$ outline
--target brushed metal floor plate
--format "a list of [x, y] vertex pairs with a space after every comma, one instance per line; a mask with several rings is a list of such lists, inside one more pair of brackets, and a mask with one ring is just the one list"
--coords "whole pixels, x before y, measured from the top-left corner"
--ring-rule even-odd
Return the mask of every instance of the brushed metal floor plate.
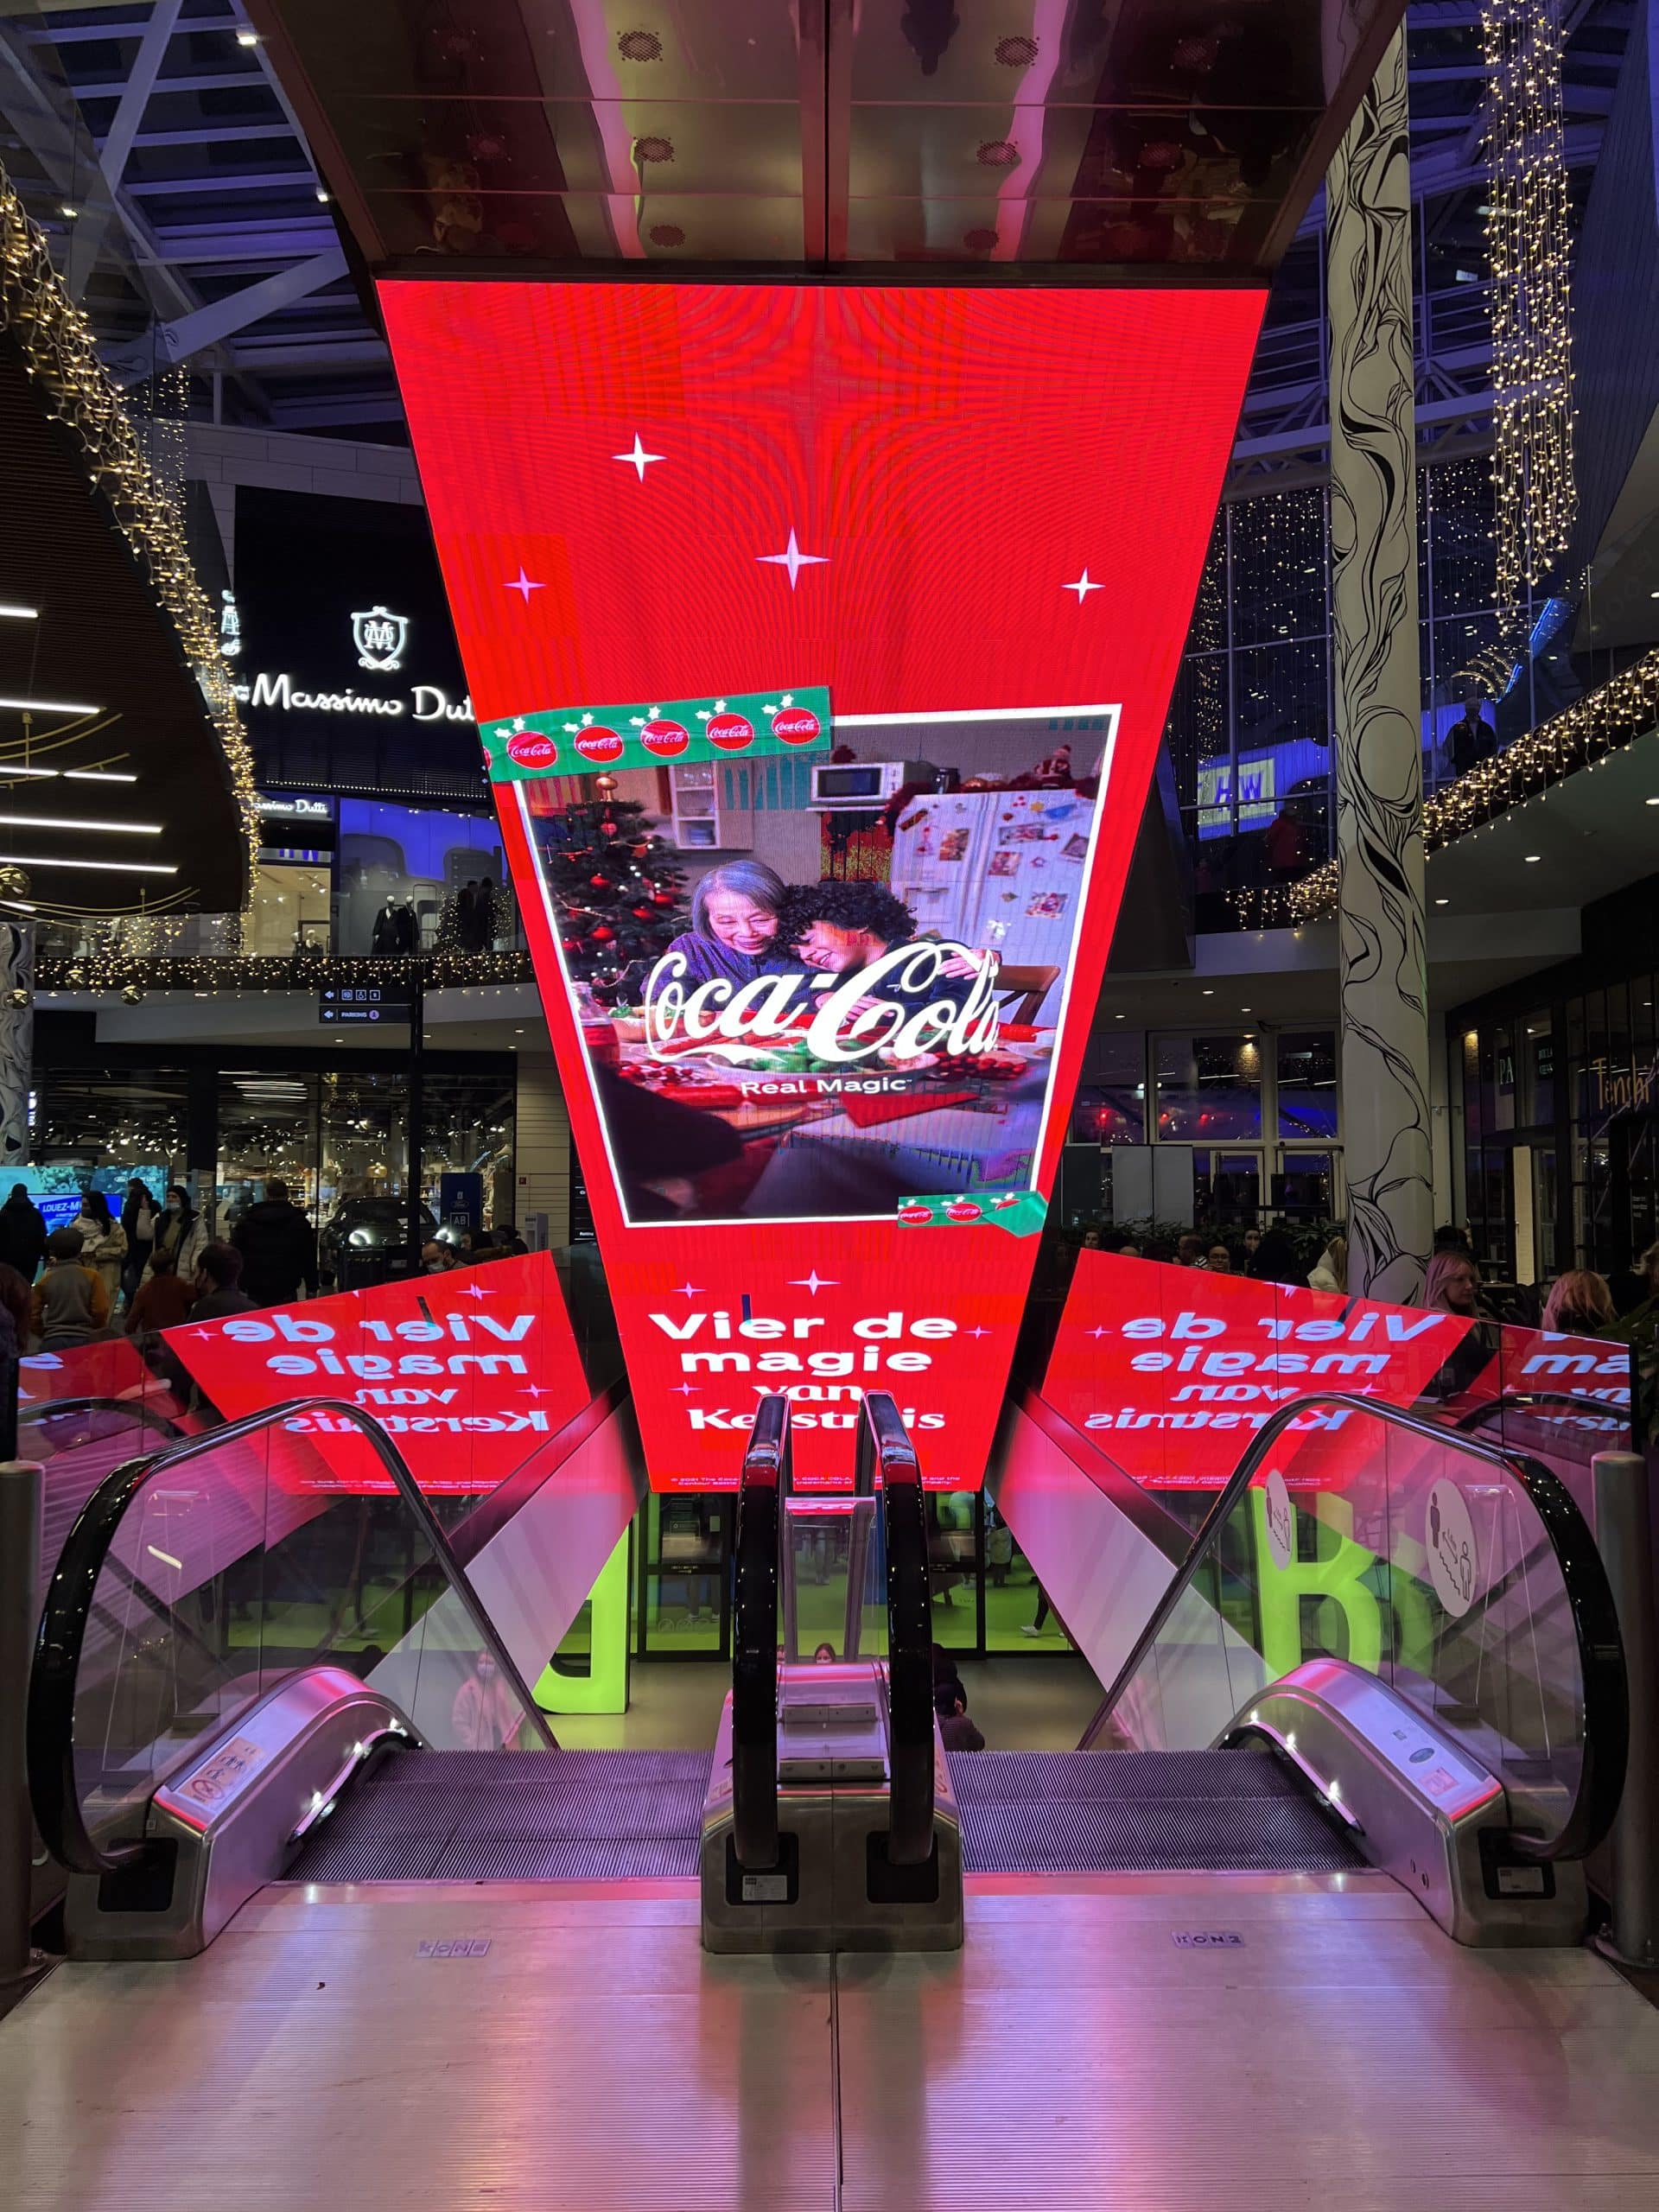
[[[1646, 2212], [1659, 2197], [1659, 2016], [1588, 1952], [1472, 1954], [1451, 1945], [1408, 1897], [1378, 1875], [973, 1877], [962, 1954], [783, 1959], [712, 1958], [700, 1950], [696, 1885], [679, 1882], [297, 1884], [262, 1892], [203, 1958], [181, 1964], [62, 1967], [0, 2027], [0, 2169], [8, 2212], [291, 2212], [298, 2205], [411, 2212], [497, 2203], [506, 2212], [634, 2212], [640, 2205], [741, 2212], [1422, 2212], [1426, 2204], [1493, 2202], [1511, 2212]], [[1206, 1925], [1237, 1933], [1236, 1947], [1182, 1949], [1172, 1936]]]

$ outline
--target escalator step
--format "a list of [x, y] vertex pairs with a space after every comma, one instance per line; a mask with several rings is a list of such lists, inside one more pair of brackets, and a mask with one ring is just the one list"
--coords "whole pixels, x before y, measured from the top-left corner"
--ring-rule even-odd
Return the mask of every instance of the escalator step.
[[1160, 1871], [1336, 1872], [1364, 1863], [1344, 1830], [1313, 1802], [1294, 1774], [1268, 1756], [1248, 1752], [958, 1753], [950, 1758], [962, 1823], [964, 1866], [971, 1872], [1066, 1872]]

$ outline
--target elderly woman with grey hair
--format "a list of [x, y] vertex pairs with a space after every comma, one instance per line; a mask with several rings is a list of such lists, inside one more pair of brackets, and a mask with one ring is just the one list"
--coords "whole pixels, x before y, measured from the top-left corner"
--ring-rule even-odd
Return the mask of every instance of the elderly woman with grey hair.
[[779, 914], [789, 888], [773, 869], [757, 860], [740, 859], [716, 866], [696, 882], [690, 901], [691, 929], [672, 939], [666, 953], [683, 956], [686, 963], [683, 980], [688, 988], [716, 978], [741, 987], [763, 974], [784, 972], [795, 965], [779, 942]]

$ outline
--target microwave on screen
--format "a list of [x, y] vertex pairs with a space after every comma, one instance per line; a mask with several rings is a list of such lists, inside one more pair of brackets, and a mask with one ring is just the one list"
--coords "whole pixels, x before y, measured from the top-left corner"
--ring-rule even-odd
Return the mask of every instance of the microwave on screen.
[[814, 764], [809, 808], [822, 810], [882, 805], [909, 784], [933, 786], [939, 772], [931, 762], [913, 761], [866, 761]]

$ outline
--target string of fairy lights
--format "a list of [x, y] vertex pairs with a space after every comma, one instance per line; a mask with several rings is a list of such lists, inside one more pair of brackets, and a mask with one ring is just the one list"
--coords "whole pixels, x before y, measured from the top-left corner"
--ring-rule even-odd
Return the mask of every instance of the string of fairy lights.
[[70, 297], [54, 267], [44, 236], [30, 220], [3, 165], [0, 165], [0, 331], [14, 343], [45, 415], [63, 426], [78, 448], [83, 467], [169, 618], [196, 680], [226, 763], [247, 848], [249, 881], [257, 865], [258, 836], [253, 760], [238, 710], [230, 670], [219, 652], [218, 618], [195, 573], [188, 546], [181, 504], [174, 499], [123, 396], [99, 358], [91, 323]]
[[1525, 632], [1528, 598], [1568, 548], [1577, 511], [1570, 344], [1570, 211], [1563, 123], [1563, 34], [1560, 0], [1482, 0], [1480, 20], [1485, 75], [1486, 150], [1491, 171], [1483, 218], [1491, 276], [1497, 571], [1495, 595], [1500, 636], [1465, 671], [1465, 682], [1495, 696], [1505, 689]]
[[[1595, 765], [1611, 753], [1650, 732], [1659, 719], [1659, 650], [1656, 650], [1495, 755], [1480, 762], [1426, 802], [1423, 811], [1425, 851], [1433, 852], [1545, 791], [1567, 775]], [[1331, 859], [1293, 884], [1229, 893], [1239, 926], [1257, 930], [1286, 921], [1300, 924], [1329, 917], [1338, 907], [1339, 863]]]
[[[381, 958], [348, 956], [137, 952], [119, 941], [104, 939], [69, 953], [38, 955], [35, 962], [35, 994], [73, 991], [119, 995], [126, 1004], [138, 1004], [151, 990], [178, 990], [213, 997], [247, 991], [317, 990], [326, 987], [378, 986], [390, 995], [404, 992], [417, 979], [425, 990], [513, 986], [531, 980], [531, 959], [525, 951], [441, 951], [428, 955]], [[28, 1003], [28, 993], [14, 990], [13, 1003]]]

